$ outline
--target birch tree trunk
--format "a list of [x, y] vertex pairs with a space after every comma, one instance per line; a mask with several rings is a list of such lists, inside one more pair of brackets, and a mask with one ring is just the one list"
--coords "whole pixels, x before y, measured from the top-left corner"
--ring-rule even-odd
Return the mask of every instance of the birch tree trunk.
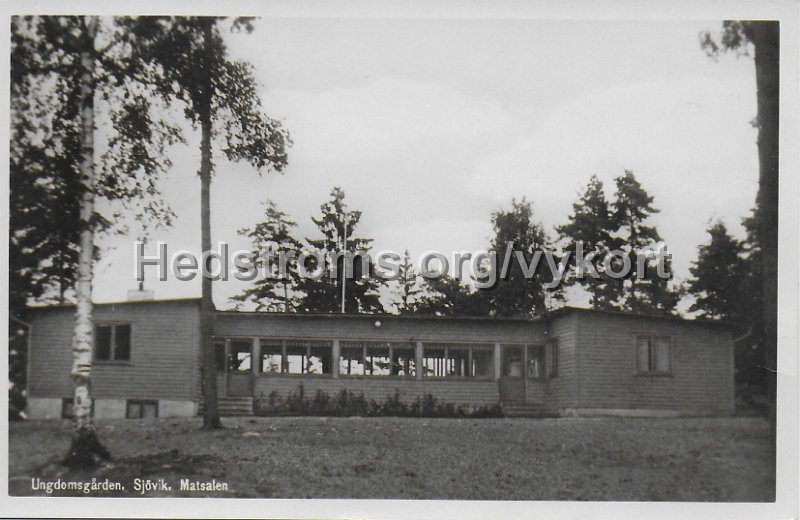
[[75, 429], [69, 451], [63, 462], [70, 466], [92, 465], [99, 459], [109, 459], [109, 453], [97, 439], [92, 420], [92, 402], [90, 390], [90, 383], [94, 346], [94, 330], [92, 316], [92, 288], [94, 245], [94, 234], [92, 221], [94, 210], [94, 192], [96, 180], [94, 165], [94, 70], [95, 65], [94, 44], [98, 23], [96, 15], [85, 18], [85, 34], [81, 35], [82, 42], [80, 88], [81, 148], [80, 173], [84, 187], [80, 205], [81, 232], [80, 233], [76, 288], [76, 309], [72, 349], [73, 361], [71, 375], [74, 391], [73, 407], [75, 418]]

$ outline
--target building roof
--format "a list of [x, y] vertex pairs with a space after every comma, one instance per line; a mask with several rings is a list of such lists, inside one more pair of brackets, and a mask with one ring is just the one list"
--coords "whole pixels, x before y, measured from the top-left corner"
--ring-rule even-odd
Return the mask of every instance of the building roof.
[[[266, 315], [290, 317], [294, 318], [315, 317], [326, 319], [382, 319], [468, 321], [534, 322], [543, 321], [575, 313], [674, 321], [728, 327], [733, 327], [731, 323], [721, 320], [713, 320], [701, 318], [688, 318], [676, 315], [636, 313], [613, 310], [604, 310], [572, 306], [564, 306], [535, 317], [502, 317], [480, 316], [440, 316], [428, 315], [379, 313], [371, 314], [347, 313], [323, 313], [307, 312], [290, 313], [270, 311], [244, 311], [229, 309], [217, 310], [216, 314], [227, 315], [260, 316]], [[96, 306], [186, 303], [200, 303], [202, 298], [172, 298], [174, 299], [129, 300], [111, 302], [95, 303]], [[74, 303], [29, 306], [29, 310], [74, 307]]]

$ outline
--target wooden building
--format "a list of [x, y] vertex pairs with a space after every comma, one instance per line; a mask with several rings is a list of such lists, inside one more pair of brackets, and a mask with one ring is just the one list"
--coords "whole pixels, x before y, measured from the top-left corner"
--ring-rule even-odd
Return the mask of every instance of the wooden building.
[[[214, 325], [221, 411], [252, 414], [253, 401], [298, 391], [301, 384], [308, 395], [321, 390], [332, 396], [343, 388], [379, 402], [396, 393], [408, 403], [429, 393], [441, 401], [469, 407], [501, 404], [505, 410], [523, 415], [714, 415], [734, 412], [734, 371], [732, 338], [727, 326], [716, 322], [604, 312], [566, 307], [537, 319], [466, 318], [381, 315], [291, 314], [217, 311]], [[183, 300], [137, 301], [95, 305], [96, 351], [91, 383], [96, 417], [194, 416], [202, 402], [199, 299]], [[73, 306], [32, 308], [28, 383], [28, 414], [33, 418], [57, 418], [70, 414], [72, 388], [70, 379]]]

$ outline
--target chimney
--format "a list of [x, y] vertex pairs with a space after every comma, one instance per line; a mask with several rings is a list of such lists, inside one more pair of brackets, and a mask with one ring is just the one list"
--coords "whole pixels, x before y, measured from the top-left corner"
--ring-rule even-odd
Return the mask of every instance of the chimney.
[[149, 301], [154, 300], [154, 290], [134, 289], [136, 290], [129, 290], [127, 294], [127, 301]]

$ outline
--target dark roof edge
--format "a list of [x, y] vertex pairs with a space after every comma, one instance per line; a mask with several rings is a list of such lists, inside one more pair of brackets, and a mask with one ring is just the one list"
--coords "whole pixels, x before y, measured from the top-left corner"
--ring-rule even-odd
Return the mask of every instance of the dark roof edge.
[[[395, 314], [383, 313], [377, 314], [305, 313], [301, 312], [293, 313], [256, 311], [216, 310], [216, 314], [229, 315], [235, 315], [258, 316], [262, 315], [291, 317], [296, 318], [308, 317], [360, 319], [418, 319], [452, 321], [458, 320], [477, 321], [536, 322], [548, 320], [573, 313], [610, 315], [608, 316], [635, 318], [664, 320], [716, 326], [733, 327], [733, 324], [722, 320], [713, 320], [701, 318], [686, 318], [681, 316], [638, 313], [634, 313], [612, 310], [603, 310], [572, 306], [565, 306], [547, 312], [539, 316], [530, 318], [524, 317], [453, 316], [440, 316], [409, 314]], [[161, 304], [178, 303], [201, 303], [201, 297], [186, 298], [157, 299], [149, 300], [128, 300], [109, 302], [93, 303], [97, 307], [120, 305]], [[58, 308], [68, 308], [75, 307], [74, 303], [48, 304], [27, 306], [28, 310], [34, 311]]]
[[689, 318], [677, 315], [640, 313], [611, 310], [596, 309], [581, 307], [566, 306], [548, 312], [544, 317], [557, 317], [566, 314], [574, 313], [593, 314], [599, 314], [621, 317], [664, 320], [671, 321], [678, 321], [684, 323], [689, 323], [729, 327], [733, 327], [735, 324], [722, 320], [718, 320], [703, 318]]
[[[157, 304], [180, 303], [201, 303], [201, 298], [172, 298], [162, 299], [140, 300], [127, 300], [107, 302], [93, 302], [93, 306], [97, 307], [117, 305]], [[76, 303], [58, 303], [54, 304], [28, 305], [25, 309], [33, 311], [50, 309], [75, 307]]]

